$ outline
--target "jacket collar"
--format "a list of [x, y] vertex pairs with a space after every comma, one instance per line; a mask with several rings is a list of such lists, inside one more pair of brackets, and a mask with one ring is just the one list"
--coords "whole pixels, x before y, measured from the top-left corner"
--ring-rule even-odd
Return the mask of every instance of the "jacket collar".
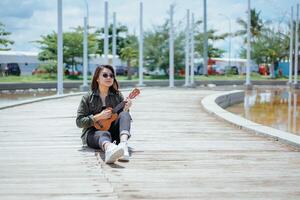
[[[95, 90], [91, 93], [95, 96], [100, 96], [100, 93], [98, 89], [96, 90]], [[109, 90], [108, 93], [108, 95], [114, 95], [114, 93], [113, 92]]]

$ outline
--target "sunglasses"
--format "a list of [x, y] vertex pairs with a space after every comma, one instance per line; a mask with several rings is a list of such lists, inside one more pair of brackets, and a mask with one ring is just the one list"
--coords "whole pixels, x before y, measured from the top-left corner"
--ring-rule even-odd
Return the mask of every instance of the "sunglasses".
[[114, 75], [110, 73], [108, 74], [109, 73], [104, 73], [101, 75], [105, 78], [108, 78], [109, 77], [113, 79], [114, 77]]

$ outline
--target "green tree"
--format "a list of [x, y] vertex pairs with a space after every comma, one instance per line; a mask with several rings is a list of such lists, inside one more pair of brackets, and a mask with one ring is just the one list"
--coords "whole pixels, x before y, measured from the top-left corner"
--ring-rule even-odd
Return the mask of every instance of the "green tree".
[[[159, 69], [163, 69], [168, 74], [169, 60], [169, 22], [165, 21], [163, 25], [158, 26], [154, 26], [152, 31], [145, 32], [144, 40], [145, 44], [144, 52], [145, 62], [145, 66], [150, 70]], [[174, 32], [174, 63], [175, 71], [184, 67], [184, 37], [185, 37], [183, 32]]]
[[7, 39], [7, 36], [11, 35], [11, 33], [5, 30], [5, 26], [4, 24], [0, 22], [0, 51], [6, 51], [11, 49], [9, 48], [8, 47], [8, 46], [14, 44], [14, 41]]
[[127, 70], [128, 80], [131, 80], [132, 76], [131, 71], [131, 66], [137, 66], [138, 50], [138, 44], [137, 37], [133, 35], [129, 35], [124, 42], [125, 43], [125, 47], [123, 47], [120, 51], [120, 58], [125, 61], [127, 62]]
[[[72, 67], [73, 70], [75, 70], [76, 65], [82, 63], [83, 51], [83, 28], [81, 27], [77, 27], [71, 32], [67, 32], [63, 33], [63, 55], [64, 53], [63, 62], [66, 64]], [[42, 50], [39, 54], [39, 60], [44, 61], [56, 61], [57, 59], [57, 35], [55, 32], [51, 32], [53, 33], [43, 36], [41, 36], [41, 40], [37, 41], [36, 42], [41, 45], [40, 46], [41, 51]], [[88, 37], [89, 50], [89, 54], [95, 53], [96, 51], [96, 35], [95, 33], [91, 33]]]
[[[256, 38], [256, 40], [252, 42], [251, 49], [251, 58], [258, 64], [262, 63], [266, 63], [271, 64], [271, 69], [270, 69], [272, 77], [273, 78], [275, 78], [275, 73], [274, 73], [278, 68], [278, 61], [283, 58], [287, 57], [289, 50], [289, 33], [285, 33], [280, 30], [276, 30], [273, 28], [266, 28], [261, 32], [260, 36]], [[246, 50], [244, 47], [242, 50], [241, 56], [246, 57]]]
[[[218, 35], [216, 33], [217, 31], [212, 29], [210, 31], [209, 29], [207, 33], [208, 37], [208, 57], [216, 57], [214, 58], [222, 57], [222, 55], [226, 52], [223, 50], [218, 48], [213, 45], [215, 41], [222, 40], [226, 39], [226, 38], [228, 35], [228, 33], [226, 33]], [[203, 55], [204, 49], [204, 33], [199, 31], [197, 31], [195, 35], [195, 51], [199, 53], [201, 55]]]
[[[169, 22], [170, 21], [166, 20], [163, 25], [158, 26], [154, 26], [153, 30], [145, 32], [145, 47], [144, 51], [145, 57], [145, 66], [150, 70], [154, 70], [155, 68], [162, 69], [168, 74], [169, 58]], [[174, 39], [174, 64], [176, 70], [184, 68], [185, 58], [185, 29], [181, 30], [181, 31], [175, 28]], [[209, 46], [208, 53], [209, 57], [221, 57], [225, 51], [220, 49], [213, 46], [213, 42], [225, 39], [229, 34], [223, 34], [217, 35], [215, 30], [209, 30], [208, 33], [209, 42]], [[200, 27], [201, 21], [197, 21], [195, 29], [195, 51], [201, 55], [203, 55], [203, 50], [204, 34], [200, 31]], [[180, 22], [174, 27], [182, 27], [182, 22]]]
[[[128, 30], [127, 26], [120, 24], [117, 26], [116, 27], [116, 51], [117, 55], [120, 55], [121, 51], [121, 49], [125, 47], [126, 43], [126, 38], [128, 34]], [[97, 30], [96, 29], [95, 33], [97, 37], [96, 42], [98, 47], [96, 53], [100, 55], [104, 53], [103, 49], [104, 43], [104, 28], [101, 28]], [[112, 49], [113, 29], [113, 24], [110, 24], [108, 29], [109, 47], [109, 53], [112, 53]]]
[[[270, 23], [268, 22], [263, 22], [263, 21], [260, 16], [261, 12], [262, 11], [256, 11], [255, 9], [251, 9], [250, 12], [250, 23], [251, 25], [250, 30], [252, 38], [251, 41], [253, 41], [259, 37], [264, 28], [264, 25]], [[247, 31], [247, 21], [244, 20], [238, 17], [237, 22], [242, 28], [242, 29], [237, 31], [234, 35], [237, 36], [245, 36], [244, 41], [246, 44], [247, 38], [246, 39]]]

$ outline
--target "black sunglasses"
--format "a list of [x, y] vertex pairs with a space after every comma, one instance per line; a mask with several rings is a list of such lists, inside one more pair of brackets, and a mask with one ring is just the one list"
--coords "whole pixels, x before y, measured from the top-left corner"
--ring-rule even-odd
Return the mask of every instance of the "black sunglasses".
[[105, 78], [108, 78], [109, 77], [113, 79], [114, 77], [114, 75], [110, 73], [108, 74], [109, 73], [104, 73], [101, 75]]

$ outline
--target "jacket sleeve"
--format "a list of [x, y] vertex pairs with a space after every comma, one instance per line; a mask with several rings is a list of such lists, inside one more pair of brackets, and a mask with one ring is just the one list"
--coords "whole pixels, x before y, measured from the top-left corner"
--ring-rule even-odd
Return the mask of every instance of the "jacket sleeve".
[[93, 126], [93, 115], [89, 113], [88, 98], [88, 96], [83, 96], [79, 105], [77, 112], [76, 123], [77, 127], [82, 128], [88, 128], [92, 126]]

